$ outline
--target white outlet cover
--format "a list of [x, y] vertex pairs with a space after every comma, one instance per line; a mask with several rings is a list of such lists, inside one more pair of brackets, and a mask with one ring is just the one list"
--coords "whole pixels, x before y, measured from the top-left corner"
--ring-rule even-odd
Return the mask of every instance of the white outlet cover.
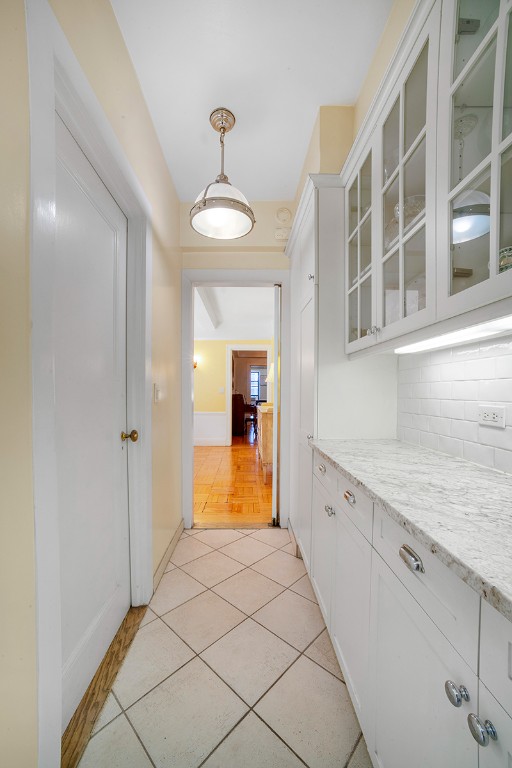
[[500, 428], [505, 428], [506, 424], [505, 419], [505, 408], [506, 407], [492, 404], [479, 404], [478, 410], [479, 424], [484, 426]]

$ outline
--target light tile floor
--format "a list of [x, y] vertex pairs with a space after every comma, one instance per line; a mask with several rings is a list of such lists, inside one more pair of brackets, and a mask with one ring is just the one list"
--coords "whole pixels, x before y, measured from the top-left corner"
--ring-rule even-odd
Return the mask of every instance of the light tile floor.
[[293, 557], [287, 530], [201, 530], [184, 531], [115, 682], [80, 763], [80, 768], [290, 768], [372, 768], [365, 744], [325, 626], [302, 561]]

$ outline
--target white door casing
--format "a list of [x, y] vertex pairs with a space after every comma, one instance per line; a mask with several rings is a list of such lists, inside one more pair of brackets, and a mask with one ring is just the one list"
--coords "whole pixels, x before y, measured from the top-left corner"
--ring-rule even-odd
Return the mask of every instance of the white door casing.
[[150, 206], [123, 149], [46, 0], [26, 0], [27, 35], [29, 72], [31, 221], [30, 256], [32, 320], [33, 439], [35, 542], [37, 597], [38, 730], [38, 766], [57, 766], [60, 761], [62, 696], [61, 672], [62, 668], [59, 541], [53, 370], [51, 364], [53, 337], [50, 297], [54, 278], [55, 206], [55, 108], [59, 112], [128, 220], [127, 329], [127, 407], [129, 424], [139, 427], [138, 450], [131, 453], [129, 481], [131, 588], [133, 606], [148, 603], [153, 591], [151, 505], [151, 251]]
[[66, 727], [130, 606], [129, 526], [128, 521], [128, 451], [138, 448], [121, 441], [120, 434], [126, 427], [126, 218], [119, 208], [60, 118], [56, 115], [57, 156], [56, 171], [56, 258], [53, 296], [54, 346], [53, 353], [56, 429], [56, 457], [60, 545], [63, 700], [62, 731]]

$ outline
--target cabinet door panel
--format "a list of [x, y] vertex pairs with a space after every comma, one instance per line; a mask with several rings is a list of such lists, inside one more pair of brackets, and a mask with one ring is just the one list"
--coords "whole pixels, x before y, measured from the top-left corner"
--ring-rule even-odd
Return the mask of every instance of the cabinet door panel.
[[297, 537], [300, 548], [306, 569], [310, 572], [311, 562], [311, 531], [312, 509], [312, 471], [313, 451], [307, 444], [299, 443], [299, 473], [298, 524]]
[[[312, 532], [311, 578], [326, 625], [330, 628], [330, 616], [335, 538], [336, 530], [335, 515], [337, 511], [330, 496], [316, 478], [313, 478]], [[330, 517], [327, 511], [331, 507], [335, 514]]]
[[301, 295], [301, 308], [313, 297], [316, 274], [315, 276], [316, 266], [314, 212], [314, 200], [312, 199], [310, 207], [305, 216], [300, 235], [300, 273]]
[[302, 310], [300, 316], [300, 392], [299, 437], [303, 440], [307, 440], [309, 435], [315, 435], [315, 379], [315, 302], [312, 298]]
[[362, 534], [340, 510], [336, 522], [336, 546], [331, 614], [331, 636], [359, 721], [364, 724], [366, 717], [367, 694], [368, 646], [370, 607], [371, 563], [371, 546]]
[[[476, 768], [478, 764], [478, 749], [467, 727], [467, 715], [474, 710], [477, 700], [477, 679], [475, 675], [376, 552], [373, 557], [371, 626], [371, 641], [372, 654], [370, 672], [374, 687], [370, 695], [374, 709], [368, 744], [376, 764], [382, 768], [410, 768], [417, 765], [423, 768], [439, 768], [444, 765], [453, 768]], [[447, 679], [467, 687], [471, 699], [457, 709], [450, 703], [445, 693], [444, 686]]]
[[480, 681], [479, 700], [479, 716], [482, 722], [490, 720], [496, 729], [497, 741], [490, 739], [488, 746], [479, 748], [479, 768], [510, 768], [512, 764], [512, 720], [484, 685]]

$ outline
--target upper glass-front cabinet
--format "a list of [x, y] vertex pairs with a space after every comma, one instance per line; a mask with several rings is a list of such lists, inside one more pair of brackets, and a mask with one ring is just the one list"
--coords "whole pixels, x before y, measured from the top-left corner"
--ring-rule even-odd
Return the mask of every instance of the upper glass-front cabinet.
[[512, 216], [512, 3], [508, 0], [444, 0], [443, 15], [447, 23], [443, 27], [441, 42], [439, 103], [438, 278], [439, 288], [438, 315], [441, 319], [512, 295]]
[[440, 3], [437, 3], [402, 69], [400, 79], [390, 93], [372, 136], [361, 156], [361, 164], [353, 173], [347, 187], [347, 340], [349, 352], [417, 328], [433, 317], [434, 269], [427, 257], [427, 250], [435, 252], [435, 230], [426, 212], [434, 209], [435, 189], [435, 175], [426, 171], [435, 165], [436, 96]]

